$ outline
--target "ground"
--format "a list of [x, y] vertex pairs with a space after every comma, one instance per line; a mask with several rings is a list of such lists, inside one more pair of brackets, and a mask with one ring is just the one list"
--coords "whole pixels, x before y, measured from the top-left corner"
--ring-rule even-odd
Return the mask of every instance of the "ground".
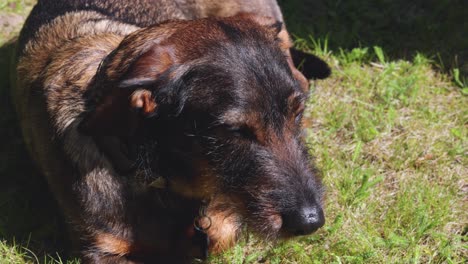
[[[310, 149], [323, 173], [323, 180], [327, 190], [325, 205], [327, 224], [315, 234], [273, 245], [248, 237], [230, 251], [210, 259], [209, 263], [466, 263], [468, 259], [467, 233], [468, 229], [468, 72], [468, 3], [463, 0], [394, 1], [285, 0], [279, 1], [284, 11], [288, 27], [296, 38], [296, 45], [304, 50], [313, 52], [326, 60], [332, 66], [333, 74], [329, 79], [312, 83], [312, 93], [304, 124]], [[68, 263], [77, 261], [65, 259], [60, 215], [44, 183], [25, 153], [8, 94], [9, 59], [13, 53], [11, 43], [35, 1], [0, 0], [0, 183], [0, 263]]]

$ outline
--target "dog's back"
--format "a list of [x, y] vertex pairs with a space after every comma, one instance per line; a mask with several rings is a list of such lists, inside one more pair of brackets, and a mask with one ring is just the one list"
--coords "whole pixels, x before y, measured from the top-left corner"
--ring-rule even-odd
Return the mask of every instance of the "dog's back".
[[[89, 0], [68, 0], [64, 1], [40, 0], [31, 13], [25, 24], [20, 36], [18, 50], [17, 87], [12, 93], [26, 144], [32, 157], [47, 179], [50, 188], [71, 222], [78, 227], [78, 232], [83, 232], [97, 248], [102, 243], [106, 254], [123, 255], [128, 249], [122, 247], [109, 249], [109, 245], [122, 244], [113, 236], [103, 235], [88, 227], [112, 223], [126, 223], [133, 210], [122, 208], [122, 200], [127, 194], [125, 181], [112, 170], [112, 166], [92, 140], [80, 134], [76, 128], [85, 109], [85, 93], [104, 58], [116, 48], [127, 35], [143, 27], [169, 20], [187, 20], [209, 16], [229, 16], [241, 12], [254, 10], [269, 16], [281, 16], [275, 1], [260, 1], [234, 0], [230, 1], [192, 0], [169, 1], [165, 0], [138, 0], [134, 1], [114, 0], [93, 1]], [[141, 228], [143, 237], [156, 237], [167, 245], [171, 239], [176, 243], [185, 238], [186, 218], [192, 224], [193, 214], [183, 208], [177, 208], [176, 215], [189, 214], [183, 217], [180, 223], [158, 225], [158, 222], [167, 221], [157, 216], [147, 216], [147, 222], [151, 222], [151, 228]], [[146, 198], [134, 198], [132, 208], [145, 208], [141, 211], [156, 212], [162, 210], [158, 204], [146, 204]], [[99, 215], [103, 219], [84, 218], [81, 215], [80, 203], [86, 203], [86, 210], [91, 214]], [[121, 237], [131, 236], [126, 233], [129, 226], [113, 226], [120, 232], [115, 235]], [[163, 213], [169, 218], [173, 215], [172, 208], [167, 208], [171, 212]], [[168, 231], [176, 232], [176, 235], [164, 236]], [[95, 193], [92, 189], [94, 185], [101, 189]], [[152, 252], [159, 252], [157, 248], [151, 248]], [[84, 233], [80, 228], [87, 228]]]
[[255, 1], [247, 0], [225, 0], [221, 1], [213, 0], [135, 0], [131, 1], [121, 0], [102, 0], [98, 1], [90, 0], [39, 0], [37, 4], [32, 11], [25, 24], [21, 33], [19, 41], [19, 51], [21, 52], [26, 44], [40, 27], [50, 22], [54, 19], [69, 12], [88, 11], [96, 12], [121, 22], [142, 27], [144, 27], [165, 21], [178, 19], [189, 20], [211, 16], [231, 16], [241, 12], [254, 12], [259, 15], [274, 17], [277, 20], [282, 21], [281, 11], [275, 1], [269, 0], [259, 0]]
[[[121, 22], [99, 12], [78, 10], [61, 14], [56, 8], [55, 19], [51, 13], [49, 21], [42, 21], [42, 25], [33, 31], [28, 32], [33, 24], [29, 21], [21, 36], [24, 42], [18, 57], [16, 89], [12, 92], [26, 145], [33, 159], [46, 178], [50, 188], [67, 218], [68, 223], [72, 221], [75, 241], [75, 250], [82, 246], [87, 250], [85, 263], [118, 263], [120, 256], [132, 251], [140, 259], [147, 252], [153, 253], [147, 263], [169, 263], [169, 259], [178, 263], [185, 263], [188, 254], [202, 256], [204, 248], [194, 250], [191, 242], [192, 236], [185, 235], [185, 230], [193, 225], [193, 219], [198, 211], [190, 199], [186, 200], [174, 195], [167, 199], [165, 189], [160, 196], [157, 191], [143, 194], [133, 194], [127, 201], [127, 196], [131, 192], [125, 180], [114, 172], [111, 165], [90, 137], [80, 134], [77, 127], [85, 110], [86, 100], [84, 95], [104, 58], [113, 51], [126, 36], [140, 28], [134, 25]], [[137, 234], [129, 231], [136, 224], [128, 220], [131, 214], [143, 215], [152, 226], [142, 229], [142, 233]], [[156, 237], [151, 245], [141, 244], [137, 246], [119, 238], [134, 236], [149, 238]], [[104, 233], [93, 227], [104, 225], [113, 226], [117, 232]], [[83, 206], [87, 212], [97, 217], [83, 217]], [[167, 249], [172, 248], [181, 250], [182, 254], [177, 254]], [[100, 251], [104, 256], [93, 254]], [[158, 202], [153, 196], [165, 202]], [[91, 188], [100, 188], [99, 192]]]

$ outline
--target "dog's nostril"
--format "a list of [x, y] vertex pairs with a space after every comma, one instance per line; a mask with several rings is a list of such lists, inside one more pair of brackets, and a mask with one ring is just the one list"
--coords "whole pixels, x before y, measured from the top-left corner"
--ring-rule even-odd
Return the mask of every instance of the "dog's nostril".
[[288, 213], [283, 216], [284, 225], [283, 226], [286, 231], [291, 234], [296, 235], [304, 235], [309, 234], [315, 231], [324, 225], [325, 221], [323, 211], [319, 206], [307, 206], [300, 209], [296, 211]]
[[305, 216], [305, 220], [308, 222], [318, 222], [319, 220], [319, 215], [317, 207], [307, 207], [303, 209], [303, 215]]
[[303, 214], [305, 218], [305, 222], [306, 221], [310, 223], [315, 223], [320, 224], [320, 222], [323, 226], [323, 214], [322, 209], [318, 208], [314, 206], [315, 207], [307, 207], [303, 209]]
[[301, 230], [303, 234], [308, 234], [313, 232], [324, 225], [324, 218], [322, 209], [316, 206], [312, 206], [310, 207], [304, 207], [302, 210], [301, 216], [300, 216], [302, 223], [303, 224], [299, 225], [299, 230]]

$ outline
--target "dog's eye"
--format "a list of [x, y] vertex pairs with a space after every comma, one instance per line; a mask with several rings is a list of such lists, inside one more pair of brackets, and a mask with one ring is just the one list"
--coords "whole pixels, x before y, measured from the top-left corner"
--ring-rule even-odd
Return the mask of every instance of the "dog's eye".
[[230, 134], [234, 136], [252, 140], [256, 139], [256, 137], [252, 130], [249, 128], [245, 126], [227, 126], [227, 130], [228, 130]]
[[300, 111], [296, 113], [295, 118], [295, 122], [299, 124], [301, 122], [303, 115], [303, 111]]

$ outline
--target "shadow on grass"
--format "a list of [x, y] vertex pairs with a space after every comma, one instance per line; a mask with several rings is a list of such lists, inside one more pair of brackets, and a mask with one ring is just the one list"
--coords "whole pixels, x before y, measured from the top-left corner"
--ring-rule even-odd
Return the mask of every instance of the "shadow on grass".
[[64, 247], [63, 223], [57, 205], [48, 189], [45, 181], [37, 171], [28, 155], [23, 142], [18, 124], [10, 97], [10, 71], [15, 43], [11, 41], [0, 48], [0, 147], [0, 239], [10, 245], [17, 244], [32, 250], [41, 259], [42, 255], [56, 256], [56, 252], [63, 253]]
[[378, 0], [374, 1], [362, 0], [279, 0], [289, 31], [301, 38], [307, 38], [311, 36], [316, 39], [328, 39], [329, 47], [336, 52], [341, 48], [349, 50], [356, 47], [364, 47], [381, 46], [390, 59], [411, 59], [416, 52], [420, 52], [431, 58], [445, 71], [450, 71], [456, 67], [468, 78], [468, 0], [416, 0], [412, 1], [402, 0]]

